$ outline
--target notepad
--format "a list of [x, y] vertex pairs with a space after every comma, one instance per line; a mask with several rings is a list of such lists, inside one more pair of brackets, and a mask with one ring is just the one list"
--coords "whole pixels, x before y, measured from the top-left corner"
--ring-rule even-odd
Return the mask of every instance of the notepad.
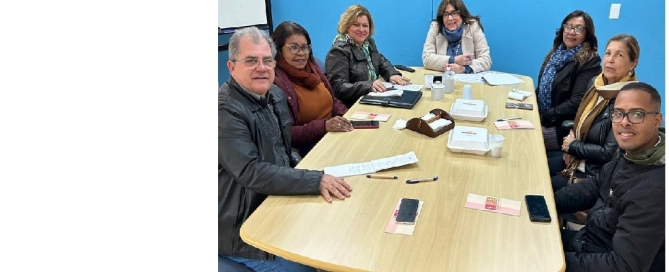
[[366, 112], [360, 111], [356, 111], [356, 112], [352, 114], [351, 119], [362, 120], [372, 120], [385, 122], [386, 121], [390, 118], [391, 114], [373, 113]]
[[507, 121], [500, 121], [494, 122], [495, 127], [499, 130], [520, 129], [534, 129], [534, 125], [529, 121], [525, 120], [511, 120]]

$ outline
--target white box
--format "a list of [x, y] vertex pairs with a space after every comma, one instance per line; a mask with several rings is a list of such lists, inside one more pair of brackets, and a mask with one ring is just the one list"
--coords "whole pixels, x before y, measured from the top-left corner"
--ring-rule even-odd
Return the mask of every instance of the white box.
[[456, 152], [470, 153], [480, 155], [485, 155], [490, 150], [489, 139], [489, 134], [487, 128], [482, 128], [463, 126], [455, 126], [451, 131], [448, 139], [447, 146], [451, 151]]
[[488, 113], [488, 107], [483, 100], [476, 100], [456, 99], [454, 103], [451, 106], [449, 114], [456, 120], [475, 121], [482, 121], [487, 117]]

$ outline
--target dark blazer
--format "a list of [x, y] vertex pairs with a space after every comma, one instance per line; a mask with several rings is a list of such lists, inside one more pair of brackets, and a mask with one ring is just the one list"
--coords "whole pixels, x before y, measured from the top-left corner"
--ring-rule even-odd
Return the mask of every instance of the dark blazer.
[[318, 194], [322, 171], [295, 169], [287, 165], [278, 165], [274, 150], [274, 143], [260, 120], [261, 116], [271, 103], [280, 126], [280, 133], [288, 156], [291, 152], [290, 145], [290, 118], [286, 97], [278, 87], [272, 86], [265, 101], [261, 101], [247, 93], [232, 79], [219, 88], [218, 137], [219, 178], [218, 205], [218, 254], [255, 259], [273, 259], [273, 256], [242, 241], [239, 235], [241, 225], [269, 195], [295, 195]]
[[[373, 81], [368, 81], [369, 72], [366, 59], [361, 48], [345, 42], [338, 41], [333, 44], [326, 57], [325, 64], [326, 69], [325, 73], [334, 90], [335, 96], [345, 104], [349, 108], [362, 96], [370, 92]], [[369, 49], [372, 62], [377, 75], [388, 81], [392, 75], [401, 75], [383, 55], [378, 50], [373, 39], [369, 36]]]
[[[551, 96], [551, 101], [552, 107], [547, 110], [540, 116], [541, 120], [541, 124], [545, 127], [557, 127], [557, 136], [559, 145], [562, 144], [563, 137], [569, 132], [559, 129], [563, 121], [574, 119], [584, 94], [588, 89], [588, 82], [594, 77], [601, 73], [601, 58], [597, 55], [579, 67], [577, 63], [573, 60], [569, 62], [556, 72], [552, 85]], [[541, 68], [538, 83], [535, 92], [538, 96], [541, 80], [545, 63]]]

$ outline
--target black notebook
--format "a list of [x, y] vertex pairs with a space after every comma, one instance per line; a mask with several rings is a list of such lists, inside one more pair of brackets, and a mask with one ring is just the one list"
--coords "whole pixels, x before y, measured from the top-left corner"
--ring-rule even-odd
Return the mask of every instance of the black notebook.
[[370, 95], [363, 96], [359, 103], [364, 104], [377, 105], [390, 107], [412, 109], [422, 96], [422, 91], [404, 91], [401, 97], [386, 97], [368, 96]]

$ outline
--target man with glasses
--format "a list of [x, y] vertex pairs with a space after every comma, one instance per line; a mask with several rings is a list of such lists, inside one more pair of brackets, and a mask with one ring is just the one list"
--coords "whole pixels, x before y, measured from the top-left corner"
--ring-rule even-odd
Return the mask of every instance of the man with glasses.
[[604, 166], [597, 176], [591, 177], [585, 181], [564, 187], [555, 193], [555, 198], [558, 214], [563, 214], [590, 209], [586, 225], [579, 231], [562, 230], [562, 235], [567, 271], [664, 271], [665, 195], [665, 176], [664, 155], [665, 135], [658, 130], [663, 117], [659, 112], [661, 104], [661, 97], [656, 89], [645, 83], [636, 82], [628, 84], [620, 90], [611, 113], [612, 128], [620, 149], [615, 158]]
[[242, 224], [265, 199], [269, 195], [296, 195], [321, 194], [328, 203], [332, 201], [331, 194], [340, 199], [350, 196], [351, 187], [342, 179], [316, 171], [291, 168], [297, 163], [292, 159], [290, 144], [290, 119], [287, 102], [282, 90], [273, 85], [276, 49], [272, 40], [267, 34], [254, 27], [236, 30], [230, 40], [228, 68], [231, 75], [231, 79], [220, 87], [218, 97], [219, 110], [218, 119], [219, 197], [219, 220], [218, 225], [219, 247], [219, 271], [238, 271], [250, 268], [256, 271], [315, 271], [315, 269], [280, 258], [246, 244], [240, 239], [239, 232]]

